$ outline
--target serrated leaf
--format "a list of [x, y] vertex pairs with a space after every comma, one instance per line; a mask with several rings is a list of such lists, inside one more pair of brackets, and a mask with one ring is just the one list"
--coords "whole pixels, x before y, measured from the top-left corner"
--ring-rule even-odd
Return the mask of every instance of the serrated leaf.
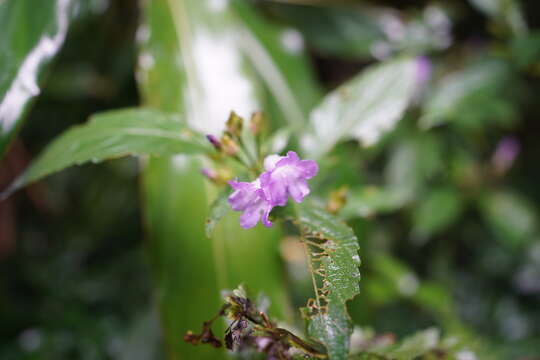
[[371, 145], [377, 142], [381, 135], [392, 129], [401, 118], [413, 94], [416, 82], [417, 68], [415, 60], [411, 58], [401, 58], [370, 67], [342, 86], [332, 92], [324, 98], [321, 104], [314, 109], [310, 116], [310, 129], [302, 140], [303, 150], [312, 158], [319, 158], [332, 149], [334, 145], [340, 141], [350, 139], [356, 139], [365, 145]]
[[228, 189], [219, 194], [218, 196], [210, 206], [210, 209], [208, 217], [206, 221], [205, 229], [206, 235], [209, 239], [212, 235], [213, 231], [215, 227], [218, 223], [227, 213], [230, 208], [227, 200], [230, 192]]
[[314, 277], [315, 299], [309, 302], [304, 312], [308, 319], [308, 334], [326, 346], [330, 360], [346, 359], [348, 353], [349, 339], [352, 332], [352, 327], [345, 303], [359, 293], [359, 285], [360, 273], [358, 268], [360, 264], [358, 240], [351, 229], [338, 218], [315, 205], [305, 203], [297, 206], [297, 222], [300, 228], [302, 237], [307, 249], [312, 276]]
[[112, 111], [92, 116], [88, 123], [70, 128], [50, 144], [44, 151], [16, 181], [10, 186], [9, 193], [36, 180], [73, 165], [79, 165], [90, 161], [95, 163], [108, 159], [132, 155], [171, 155], [181, 153], [191, 154], [203, 152], [209, 148], [196, 134], [188, 130], [180, 116], [149, 109], [128, 109]]

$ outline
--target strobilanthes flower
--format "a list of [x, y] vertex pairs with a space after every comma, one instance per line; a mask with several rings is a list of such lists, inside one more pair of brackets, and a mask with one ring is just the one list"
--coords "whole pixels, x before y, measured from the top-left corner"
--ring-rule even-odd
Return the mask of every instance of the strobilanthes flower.
[[295, 152], [289, 151], [286, 156], [270, 155], [264, 161], [265, 170], [258, 179], [250, 183], [246, 182], [230, 181], [229, 183], [234, 190], [228, 200], [233, 210], [243, 212], [240, 218], [240, 225], [244, 228], [250, 228], [256, 225], [259, 220], [266, 226], [273, 225], [268, 219], [269, 214], [274, 206], [286, 206], [289, 195], [299, 204], [310, 192], [307, 180], [315, 176], [319, 170], [316, 162], [311, 160], [301, 160]]
[[260, 181], [258, 179], [250, 183], [250, 182], [229, 181], [229, 184], [235, 191], [229, 196], [228, 201], [234, 211], [243, 211], [243, 213], [240, 217], [240, 225], [246, 229], [254, 227], [260, 220], [262, 224], [268, 227], [272, 226], [272, 223], [268, 220], [269, 214], [273, 207], [265, 198], [262, 190], [260, 187]]
[[260, 176], [261, 187], [267, 200], [273, 206], [286, 206], [289, 194], [297, 204], [302, 202], [305, 196], [309, 194], [310, 190], [307, 181], [316, 175], [318, 171], [318, 166], [316, 162], [312, 160], [301, 160], [295, 152], [289, 151], [285, 157], [277, 157], [273, 154], [265, 160], [265, 168], [267, 171]]

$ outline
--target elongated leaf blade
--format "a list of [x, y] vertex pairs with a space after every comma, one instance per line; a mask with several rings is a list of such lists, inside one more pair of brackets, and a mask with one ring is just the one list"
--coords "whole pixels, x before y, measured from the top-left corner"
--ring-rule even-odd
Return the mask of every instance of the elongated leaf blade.
[[21, 126], [23, 118], [31, 102], [40, 92], [41, 75], [51, 61], [61, 48], [64, 42], [72, 17], [74, 0], [46, 0], [40, 1], [26, 0], [0, 1], [0, 24], [2, 24], [2, 33], [0, 37], [0, 69], [2, 69], [0, 76], [0, 157], [4, 153], [11, 139]]
[[349, 340], [352, 330], [351, 322], [346, 309], [346, 302], [351, 299], [359, 293], [359, 285], [360, 273], [358, 268], [360, 264], [358, 240], [351, 229], [339, 219], [313, 204], [304, 204], [297, 207], [297, 221], [308, 252], [310, 267], [314, 281], [316, 297], [314, 301], [310, 301], [304, 313], [308, 318], [308, 334], [325, 345], [330, 359], [335, 360], [346, 359], [348, 354]]
[[38, 158], [34, 161], [23, 175], [11, 186], [10, 191], [14, 190], [67, 167], [92, 162], [96, 163], [108, 159], [132, 155], [171, 155], [181, 153], [201, 153], [208, 149], [206, 145], [198, 135], [187, 129], [185, 124], [178, 115], [172, 115], [149, 109], [128, 109], [113, 111], [95, 115], [86, 124], [73, 127], [53, 141]]
[[296, 29], [283, 27], [269, 22], [262, 17], [246, 2], [242, 0], [236, 0], [232, 2], [238, 22], [242, 27], [238, 34], [240, 49], [245, 55], [270, 92], [277, 103], [282, 114], [289, 126], [299, 132], [305, 128], [309, 112], [320, 99], [321, 91], [315, 80], [305, 53], [305, 45], [301, 34]]
[[355, 139], [366, 145], [372, 145], [377, 142], [381, 135], [393, 128], [403, 115], [413, 94], [415, 88], [417, 69], [415, 60], [411, 58], [401, 58], [370, 67], [344, 85], [332, 92], [323, 99], [322, 103], [313, 110], [310, 116], [310, 130], [302, 139], [303, 150], [312, 158], [319, 158], [332, 149], [335, 144], [342, 140]]
[[[288, 306], [282, 275], [278, 246], [281, 233], [277, 225], [270, 229], [259, 226], [246, 231], [240, 228], [237, 213], [229, 211], [214, 228], [210, 240], [205, 235], [205, 223], [210, 213], [209, 205], [222, 190], [209, 183], [200, 175], [198, 167], [203, 165], [196, 156], [183, 156], [164, 159], [151, 158], [144, 166], [142, 194], [146, 210], [145, 218], [148, 224], [149, 252], [152, 261], [168, 359], [223, 359], [228, 357], [224, 351], [188, 344], [181, 341], [181, 335], [188, 330], [198, 330], [202, 322], [210, 317], [219, 306], [221, 290], [234, 288], [244, 282], [255, 295], [262, 291], [271, 301], [270, 312], [279, 318], [286, 318]], [[228, 113], [233, 110], [245, 118], [258, 109], [268, 111], [268, 93], [245, 55], [238, 31], [246, 31], [236, 14], [233, 2], [209, 2], [197, 0], [146, 1], [144, 8], [145, 21], [139, 30], [141, 46], [137, 76], [145, 104], [164, 110], [185, 113], [189, 124], [200, 131], [217, 135], [223, 129]], [[218, 327], [214, 333], [222, 333]], [[165, 190], [161, 183], [168, 184]]]

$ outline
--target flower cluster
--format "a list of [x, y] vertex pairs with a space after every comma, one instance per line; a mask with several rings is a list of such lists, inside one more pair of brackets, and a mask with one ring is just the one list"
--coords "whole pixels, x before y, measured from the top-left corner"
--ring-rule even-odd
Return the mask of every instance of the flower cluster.
[[254, 182], [247, 182], [229, 181], [230, 186], [235, 190], [228, 199], [233, 210], [243, 212], [240, 218], [240, 225], [245, 229], [253, 227], [260, 221], [268, 227], [273, 225], [268, 218], [271, 210], [276, 206], [286, 206], [289, 194], [295, 202], [300, 203], [310, 191], [307, 181], [318, 173], [318, 166], [316, 162], [311, 160], [301, 160], [295, 152], [289, 151], [286, 156], [272, 155], [265, 158], [264, 165], [265, 171]]

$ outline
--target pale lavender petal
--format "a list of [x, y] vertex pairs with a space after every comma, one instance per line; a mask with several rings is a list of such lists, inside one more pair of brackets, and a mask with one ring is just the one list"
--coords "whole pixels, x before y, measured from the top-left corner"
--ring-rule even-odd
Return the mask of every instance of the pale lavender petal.
[[313, 177], [317, 174], [319, 169], [318, 165], [315, 161], [311, 160], [301, 160], [298, 165], [298, 168], [302, 170], [303, 176], [304, 178], [309, 179]]
[[307, 181], [303, 179], [299, 179], [295, 182], [293, 182], [288, 185], [288, 190], [291, 196], [295, 202], [300, 203], [302, 202], [305, 196], [309, 194], [310, 190], [308, 186]]
[[285, 183], [279, 179], [275, 179], [275, 177], [272, 177], [272, 172], [265, 172], [260, 176], [261, 186], [265, 198], [268, 202], [274, 206], [285, 206], [287, 202], [287, 188]]
[[251, 183], [234, 181], [229, 181], [229, 185], [236, 190], [229, 196], [228, 201], [234, 211], [242, 211], [246, 209], [252, 202], [258, 199], [258, 195], [256, 193], [257, 188]]
[[234, 211], [243, 211], [243, 213], [240, 217], [240, 225], [246, 229], [253, 227], [260, 221], [266, 226], [272, 226], [272, 223], [268, 220], [269, 214], [272, 209], [272, 205], [267, 201], [261, 188], [259, 179], [250, 183], [246, 182], [230, 181], [229, 184], [234, 189], [233, 193], [229, 196], [228, 201]]
[[274, 154], [266, 157], [264, 161], [264, 167], [266, 171], [270, 171], [274, 169], [276, 165], [283, 157], [275, 154]]
[[266, 172], [260, 176], [261, 186], [264, 192], [266, 200], [273, 206], [285, 206], [289, 195], [297, 202], [302, 202], [304, 198], [309, 192], [309, 188], [306, 180], [311, 178], [317, 174], [318, 170], [318, 166], [316, 162], [311, 160], [301, 160], [295, 152], [289, 151], [286, 156], [277, 161], [273, 169]]
[[260, 212], [257, 211], [257, 208], [250, 207], [244, 211], [240, 217], [240, 224], [242, 228], [247, 229], [254, 227], [258, 222], [261, 216]]

